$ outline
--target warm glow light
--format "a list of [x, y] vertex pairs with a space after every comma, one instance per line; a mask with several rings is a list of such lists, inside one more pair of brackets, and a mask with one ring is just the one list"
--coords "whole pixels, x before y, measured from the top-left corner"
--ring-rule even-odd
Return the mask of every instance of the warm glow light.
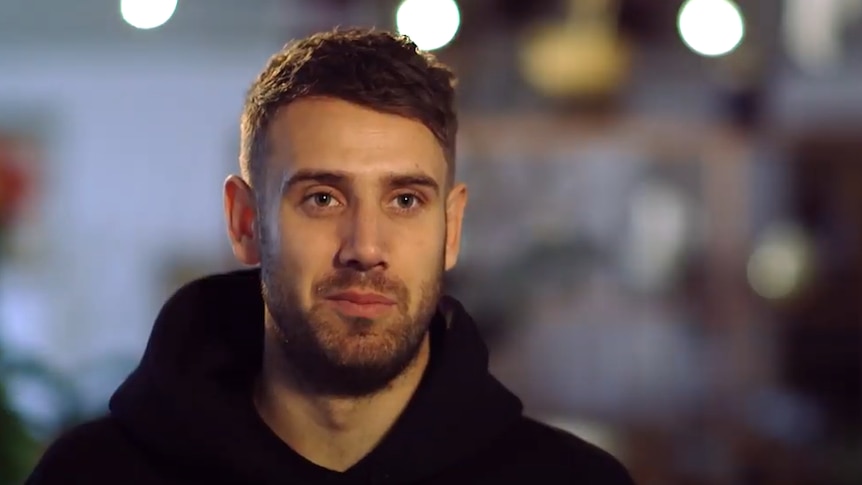
[[804, 232], [796, 226], [785, 224], [779, 224], [766, 231], [750, 258], [747, 267], [747, 274], [749, 282], [753, 290], [762, 297], [770, 299], [783, 299], [795, 292], [804, 282], [811, 269], [812, 248]]
[[120, 0], [120, 11], [123, 19], [130, 25], [139, 29], [152, 29], [160, 26], [166, 23], [173, 15], [176, 10], [178, 1], [176, 0]]
[[396, 13], [396, 26], [399, 33], [406, 35], [421, 49], [427, 51], [439, 49], [450, 43], [455, 36], [460, 26], [460, 12], [456, 2], [452, 0], [404, 0], [399, 6]]
[[680, 9], [678, 19], [678, 29], [683, 42], [693, 51], [701, 55], [709, 57], [721, 56], [729, 53], [738, 47], [742, 41], [745, 33], [745, 24], [742, 12], [732, 0], [686, 0]]

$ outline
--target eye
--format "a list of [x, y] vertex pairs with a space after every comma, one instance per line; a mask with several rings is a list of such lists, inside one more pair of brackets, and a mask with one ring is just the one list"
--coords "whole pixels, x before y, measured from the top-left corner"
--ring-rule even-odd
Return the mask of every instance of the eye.
[[334, 200], [333, 196], [329, 193], [322, 192], [320, 193], [313, 194], [308, 198], [317, 206], [322, 207], [326, 207], [332, 204]]
[[397, 196], [393, 201], [396, 206], [399, 210], [406, 211], [414, 209], [421, 204], [419, 197], [414, 194], [409, 193], [405, 193]]
[[303, 203], [307, 208], [316, 210], [333, 208], [339, 206], [339, 202], [333, 193], [324, 191], [320, 191], [308, 195], [303, 199]]

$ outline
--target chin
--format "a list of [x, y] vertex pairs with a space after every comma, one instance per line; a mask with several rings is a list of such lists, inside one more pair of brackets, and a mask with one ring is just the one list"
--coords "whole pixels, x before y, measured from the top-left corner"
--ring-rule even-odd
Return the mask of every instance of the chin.
[[371, 394], [385, 387], [414, 363], [425, 339], [427, 327], [421, 328], [417, 327], [414, 319], [407, 316], [408, 311], [400, 311], [374, 319], [351, 317], [326, 304], [315, 304], [303, 317], [285, 321], [295, 325], [286, 329], [285, 349], [288, 359], [312, 392], [327, 396], [359, 397]]
[[380, 333], [371, 329], [361, 329], [339, 337], [337, 343], [330, 348], [330, 355], [337, 356], [337, 360], [345, 365], [352, 366], [374, 366], [385, 365], [394, 359], [396, 343], [394, 338], [390, 335]]

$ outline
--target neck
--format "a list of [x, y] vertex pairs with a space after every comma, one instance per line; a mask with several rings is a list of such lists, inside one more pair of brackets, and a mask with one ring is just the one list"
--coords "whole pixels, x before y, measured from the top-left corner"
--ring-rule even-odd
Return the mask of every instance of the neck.
[[415, 361], [386, 388], [369, 397], [357, 398], [336, 398], [312, 394], [294, 378], [286, 366], [276, 337], [266, 332], [262, 371], [255, 395], [255, 404], [262, 419], [279, 437], [295, 451], [313, 463], [332, 470], [345, 471], [359, 461], [376, 447], [401, 414], [418, 386], [429, 360], [430, 348], [429, 338], [427, 334]]

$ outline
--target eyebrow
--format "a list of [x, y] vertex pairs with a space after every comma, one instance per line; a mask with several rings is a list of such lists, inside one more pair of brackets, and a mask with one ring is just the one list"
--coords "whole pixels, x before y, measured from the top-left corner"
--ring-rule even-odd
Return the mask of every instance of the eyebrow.
[[302, 169], [295, 172], [289, 176], [286, 172], [281, 185], [281, 193], [286, 194], [290, 189], [299, 184], [308, 182], [312, 182], [325, 185], [343, 185], [349, 178], [345, 173], [338, 172]]
[[414, 187], [418, 186], [425, 187], [431, 190], [435, 193], [439, 193], [440, 188], [438, 183], [432, 178], [424, 174], [417, 173], [415, 174], [391, 174], [384, 178], [384, 184], [391, 189], [395, 188]]
[[[338, 171], [332, 171], [301, 169], [289, 176], [285, 176], [284, 180], [281, 185], [281, 194], [287, 193], [290, 189], [299, 184], [309, 182], [325, 185], [340, 186], [346, 185], [353, 177], [346, 173]], [[436, 180], [429, 176], [421, 173], [397, 174], [393, 173], [385, 176], [383, 179], [383, 185], [390, 189], [420, 186], [433, 190], [436, 194], [440, 192], [440, 187]]]

